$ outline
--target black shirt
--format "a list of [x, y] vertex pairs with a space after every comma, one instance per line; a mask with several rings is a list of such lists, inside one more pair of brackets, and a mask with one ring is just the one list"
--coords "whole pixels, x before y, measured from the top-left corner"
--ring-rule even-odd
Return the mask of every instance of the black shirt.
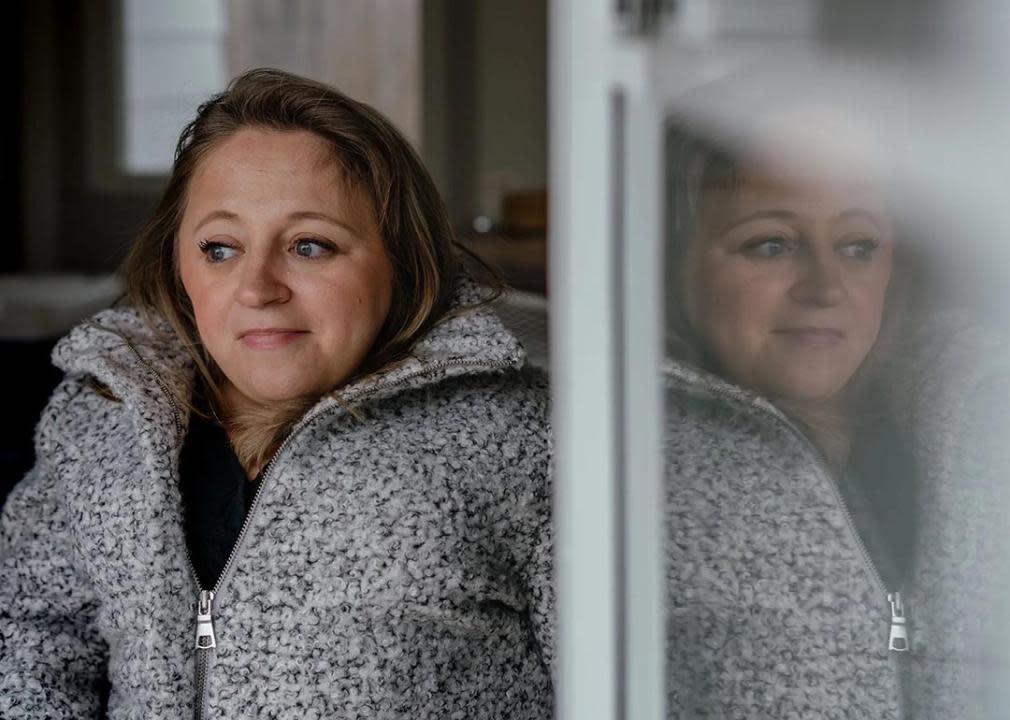
[[259, 478], [249, 481], [230, 443], [226, 433], [219, 425], [194, 414], [180, 455], [180, 473], [186, 540], [197, 576], [203, 589], [211, 589], [215, 586], [240, 532], [259, 485]]
[[911, 572], [916, 541], [916, 519], [917, 505], [915, 476], [916, 470], [911, 451], [891, 423], [881, 419], [876, 422], [866, 424], [856, 436], [853, 455], [840, 484], [841, 489], [857, 529], [888, 591], [903, 590]]

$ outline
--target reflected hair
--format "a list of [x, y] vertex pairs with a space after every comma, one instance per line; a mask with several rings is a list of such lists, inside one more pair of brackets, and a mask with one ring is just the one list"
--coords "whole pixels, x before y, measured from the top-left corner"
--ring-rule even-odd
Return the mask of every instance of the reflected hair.
[[[225, 90], [202, 104], [178, 141], [168, 184], [153, 214], [134, 241], [124, 265], [127, 300], [155, 327], [166, 321], [186, 349], [197, 370], [200, 391], [210, 411], [216, 416], [223, 406], [222, 375], [200, 341], [191, 304], [181, 282], [177, 259], [177, 236], [187, 203], [190, 184], [201, 162], [223, 142], [245, 128], [285, 132], [308, 131], [324, 141], [350, 191], [363, 193], [375, 212], [378, 228], [392, 267], [392, 300], [389, 313], [370, 351], [352, 379], [359, 378], [404, 358], [419, 338], [446, 314], [462, 267], [448, 214], [434, 183], [414, 149], [393, 124], [373, 108], [319, 82], [274, 69], [252, 69], [234, 79]], [[258, 448], [252, 455], [262, 455], [316, 397], [283, 411], [266, 413], [272, 418], [249, 421], [258, 428], [277, 426], [250, 444]], [[191, 410], [197, 409], [185, 398], [178, 398]]]
[[733, 190], [738, 182], [739, 161], [729, 146], [691, 131], [686, 123], [670, 122], [666, 134], [667, 200], [665, 273], [666, 293], [666, 345], [668, 354], [676, 359], [701, 369], [714, 370], [714, 362], [706, 350], [699, 333], [690, 323], [685, 313], [683, 292], [685, 257], [697, 229], [701, 203], [706, 192], [711, 189]]

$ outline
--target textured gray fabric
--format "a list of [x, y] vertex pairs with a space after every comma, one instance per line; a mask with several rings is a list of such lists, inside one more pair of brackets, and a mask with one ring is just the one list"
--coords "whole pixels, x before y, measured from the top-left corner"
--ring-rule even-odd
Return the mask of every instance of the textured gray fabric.
[[[357, 718], [547, 718], [551, 712], [552, 615], [548, 403], [544, 377], [523, 368], [523, 350], [487, 308], [455, 316], [429, 331], [409, 361], [320, 402], [299, 425], [268, 470], [243, 542], [214, 602], [217, 646], [210, 659], [207, 694], [210, 717]], [[0, 718], [96, 718], [98, 685], [107, 671], [110, 682], [109, 718], [183, 718], [194, 713], [194, 610], [198, 591], [185, 554], [176, 463], [188, 420], [163, 388], [189, 375], [181, 349], [161, 343], [131, 310], [110, 310], [77, 328], [54, 350], [54, 360], [67, 374], [46, 409], [37, 434], [38, 466], [13, 492], [4, 511], [0, 543]], [[455, 299], [460, 308], [476, 300], [477, 289], [463, 282]], [[89, 377], [104, 383], [122, 402], [112, 402], [91, 389]]]
[[892, 511], [916, 513], [919, 530], [911, 581], [902, 589], [909, 615], [912, 652], [902, 654], [887, 651], [890, 611], [885, 592], [864, 556], [834, 481], [814, 447], [770, 403], [716, 377], [674, 364], [667, 369], [667, 469], [669, 636], [668, 700], [671, 718], [867, 718], [968, 719], [1009, 717], [1006, 633], [1010, 536], [1005, 518], [1009, 509], [1010, 369], [1006, 353], [989, 335], [947, 323], [910, 332], [906, 345], [895, 349], [890, 367], [880, 369], [889, 378], [887, 402], [910, 443], [918, 466], [916, 503]]

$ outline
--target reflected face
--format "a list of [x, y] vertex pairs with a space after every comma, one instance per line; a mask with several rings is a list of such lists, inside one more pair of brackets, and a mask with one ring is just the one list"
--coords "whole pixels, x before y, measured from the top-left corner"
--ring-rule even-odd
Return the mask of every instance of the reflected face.
[[361, 365], [385, 321], [392, 299], [392, 271], [372, 206], [363, 194], [349, 187], [323, 140], [310, 133], [243, 129], [221, 143], [201, 162], [190, 183], [188, 201], [177, 237], [177, 260], [182, 283], [193, 307], [199, 337], [227, 379], [225, 394], [232, 407], [251, 401], [259, 404], [322, 394], [336, 387]]
[[829, 401], [837, 398], [871, 351], [879, 333], [893, 260], [893, 232], [880, 194], [870, 182], [857, 176], [799, 178], [784, 171], [778, 172], [766, 166], [743, 165], [732, 188], [709, 188], [702, 196], [698, 229], [685, 257], [685, 306], [689, 323], [698, 331], [724, 376], [773, 399], [797, 401]]

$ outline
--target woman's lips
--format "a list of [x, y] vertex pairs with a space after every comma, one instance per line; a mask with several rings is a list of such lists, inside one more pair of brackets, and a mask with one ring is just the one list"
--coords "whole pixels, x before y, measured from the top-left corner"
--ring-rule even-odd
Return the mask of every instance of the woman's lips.
[[798, 327], [778, 329], [773, 333], [780, 335], [791, 342], [812, 347], [831, 347], [841, 343], [846, 335], [843, 331], [833, 328], [811, 327]]
[[239, 339], [247, 348], [258, 350], [268, 350], [284, 347], [308, 334], [307, 331], [282, 328], [265, 328], [246, 331], [240, 334]]

